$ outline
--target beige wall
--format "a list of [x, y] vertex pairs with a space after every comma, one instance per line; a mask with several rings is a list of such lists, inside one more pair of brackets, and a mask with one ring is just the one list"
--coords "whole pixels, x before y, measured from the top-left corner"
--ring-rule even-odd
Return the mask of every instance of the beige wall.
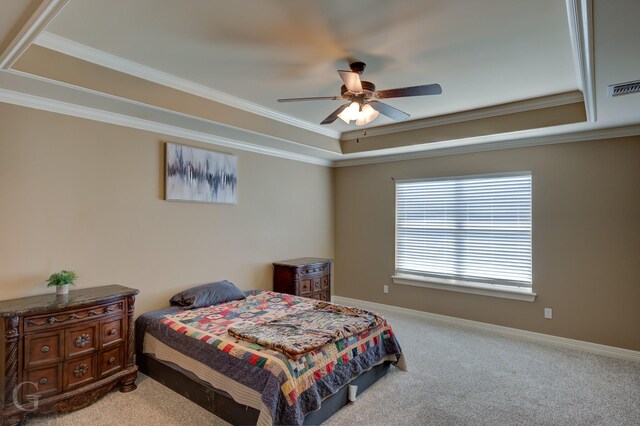
[[[47, 292], [43, 282], [50, 273], [67, 267], [79, 271], [78, 288], [115, 283], [139, 288], [138, 313], [165, 306], [168, 298], [179, 289], [213, 280], [230, 279], [244, 289], [271, 287], [271, 261], [300, 256], [332, 257], [335, 231], [335, 294], [615, 346], [640, 351], [640, 137], [496, 151], [335, 169], [334, 174], [327, 168], [167, 137], [151, 133], [0, 103], [0, 299], [5, 299]], [[531, 169], [533, 173], [533, 278], [538, 298], [532, 303], [391, 284], [390, 276], [394, 273], [394, 183], [391, 179], [501, 172]], [[163, 141], [178, 142], [237, 154], [239, 166], [239, 202], [237, 206], [163, 201]], [[543, 307], [554, 308], [554, 320], [543, 320]], [[383, 294], [382, 285], [390, 284], [390, 294]]]
[[[335, 287], [334, 294], [565, 337], [636, 350], [640, 349], [640, 137], [515, 149], [341, 168], [335, 170]], [[538, 296], [534, 303], [393, 284], [390, 277], [394, 272], [394, 178], [399, 179], [515, 171], [532, 170], [533, 210], [533, 287]], [[545, 320], [542, 313], [545, 307], [553, 308], [553, 320]], [[390, 285], [390, 294], [383, 294], [384, 284]]]
[[[79, 273], [78, 288], [116, 283], [141, 289], [136, 313], [166, 306], [169, 297], [177, 291], [196, 284], [228, 278], [244, 289], [270, 289], [272, 284], [271, 262], [298, 256], [333, 257], [333, 237], [332, 172], [329, 168], [167, 137], [157, 134], [0, 103], [0, 300], [47, 292], [44, 282], [50, 273], [63, 269], [73, 269]], [[239, 170], [239, 203], [234, 205], [170, 202], [163, 201], [163, 141], [177, 142], [237, 154]]]

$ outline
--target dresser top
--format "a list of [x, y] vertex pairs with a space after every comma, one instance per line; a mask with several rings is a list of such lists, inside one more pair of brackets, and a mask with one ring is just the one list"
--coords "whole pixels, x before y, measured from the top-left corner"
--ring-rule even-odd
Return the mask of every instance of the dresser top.
[[280, 265], [284, 266], [295, 267], [312, 264], [316, 264], [330, 262], [334, 261], [331, 259], [320, 258], [310, 257], [302, 257], [304, 258], [299, 258], [287, 260], [276, 262], [274, 262], [274, 265]]
[[117, 285], [109, 285], [69, 291], [69, 295], [58, 296], [54, 293], [40, 295], [8, 300], [0, 301], [0, 317], [14, 316], [27, 314], [31, 312], [62, 309], [78, 307], [111, 298], [121, 297], [138, 294], [139, 290]]

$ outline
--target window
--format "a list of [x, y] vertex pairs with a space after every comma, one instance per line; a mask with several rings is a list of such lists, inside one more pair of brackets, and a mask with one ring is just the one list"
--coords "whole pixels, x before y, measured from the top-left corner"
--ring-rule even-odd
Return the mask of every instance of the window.
[[516, 173], [402, 181], [396, 182], [396, 276], [412, 276], [425, 281], [462, 285], [469, 284], [490, 288], [497, 288], [531, 294], [531, 172]]

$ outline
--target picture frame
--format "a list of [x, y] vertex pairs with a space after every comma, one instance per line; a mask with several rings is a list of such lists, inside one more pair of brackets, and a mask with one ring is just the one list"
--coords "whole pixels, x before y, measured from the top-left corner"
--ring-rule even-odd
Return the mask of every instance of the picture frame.
[[237, 184], [237, 157], [232, 154], [218, 152], [185, 145], [166, 142], [165, 147], [165, 201], [177, 201], [230, 204], [237, 204], [238, 191]]

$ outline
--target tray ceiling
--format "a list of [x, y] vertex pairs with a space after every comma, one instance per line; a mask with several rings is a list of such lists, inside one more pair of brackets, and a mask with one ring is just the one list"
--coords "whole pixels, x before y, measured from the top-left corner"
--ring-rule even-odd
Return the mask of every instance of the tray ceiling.
[[[439, 82], [445, 92], [440, 96], [389, 100], [389, 104], [406, 111], [415, 119], [462, 111], [578, 89], [572, 54], [565, 3], [557, 0], [487, 0], [470, 2], [465, 0], [381, 1], [359, 0], [322, 2], [307, 0], [293, 2], [276, 0], [250, 1], [182, 1], [178, 8], [173, 0], [81, 0], [72, 0], [47, 28], [48, 32], [123, 58], [229, 94], [311, 123], [318, 123], [340, 104], [334, 100], [293, 104], [277, 104], [278, 97], [318, 96], [339, 94], [340, 81], [336, 69], [348, 69], [346, 58], [357, 58], [369, 64], [362, 79], [373, 81], [380, 89]], [[353, 131], [353, 127], [338, 121], [329, 127], [339, 131]], [[392, 123], [390, 119], [382, 117], [370, 124], [374, 126]]]
[[[569, 142], [640, 134], [640, 94], [612, 98], [607, 96], [607, 85], [640, 79], [640, 27], [633, 24], [640, 7], [636, 0], [619, 0], [614, 7], [608, 0], [448, 0], [399, 1], [351, 0], [300, 1], [266, 0], [257, 1], [169, 0], [26, 0], [3, 5], [0, 19], [0, 102], [8, 102], [283, 157], [320, 164], [346, 165], [487, 149]], [[434, 83], [443, 85], [442, 96], [392, 99], [386, 102], [411, 114], [411, 120], [395, 123], [382, 116], [364, 129], [337, 122], [326, 127], [317, 124], [341, 103], [329, 101], [278, 105], [276, 98], [336, 95], [341, 82], [335, 70], [347, 68], [350, 57], [368, 63], [363, 79], [374, 82], [379, 89]]]

